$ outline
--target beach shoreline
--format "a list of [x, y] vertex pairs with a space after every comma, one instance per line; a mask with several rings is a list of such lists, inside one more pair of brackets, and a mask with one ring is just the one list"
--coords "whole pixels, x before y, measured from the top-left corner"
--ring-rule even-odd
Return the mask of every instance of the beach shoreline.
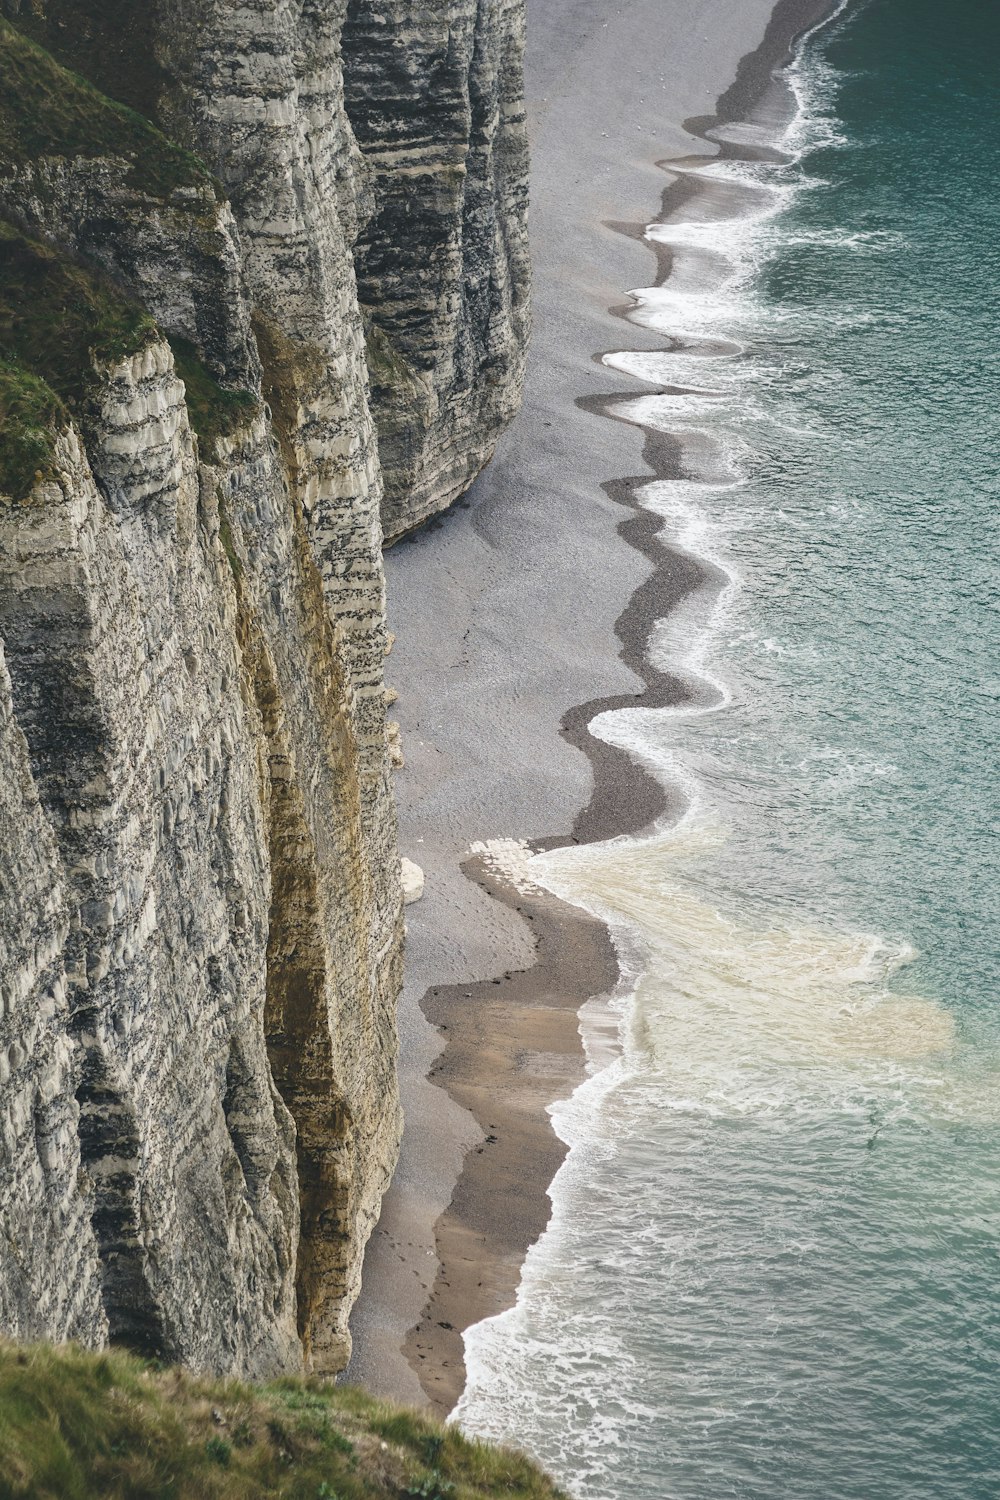
[[[688, 23], [709, 27], [698, 90], [719, 95], [714, 108], [689, 110], [693, 80], [674, 80], [668, 105], [648, 100], [659, 64], [628, 41], [647, 27], [666, 29], [651, 0], [634, 0], [625, 17], [590, 3], [584, 36], [559, 85], [529, 56], [529, 97], [534, 127], [536, 217], [542, 217], [542, 255], [536, 257], [536, 332], [524, 412], [464, 504], [387, 557], [390, 614], [398, 639], [388, 676], [397, 687], [407, 764], [397, 783], [403, 852], [424, 867], [429, 895], [411, 909], [401, 1068], [407, 1128], [399, 1171], [369, 1249], [362, 1294], [353, 1321], [356, 1353], [347, 1374], [379, 1393], [451, 1410], [463, 1387], [462, 1331], [513, 1304], [525, 1253], [548, 1223], [550, 1184], [567, 1151], [549, 1124], [549, 1105], [570, 1094], [586, 1075], [578, 1011], [618, 983], [618, 966], [606, 928], [555, 898], [506, 885], [468, 851], [478, 840], [527, 838], [534, 849], [637, 833], [670, 812], [665, 788], [623, 751], [590, 736], [587, 726], [600, 711], [681, 703], [687, 691], [681, 679], [651, 667], [645, 656], [652, 627], [709, 576], [703, 566], [662, 539], [663, 519], [640, 507], [637, 489], [681, 472], [677, 442], [614, 416], [615, 403], [635, 397], [637, 385], [602, 391], [610, 373], [595, 350], [614, 348], [628, 286], [662, 284], [670, 258], [641, 237], [646, 224], [666, 218], [693, 189], [689, 179], [662, 180], [672, 160], [719, 154], [704, 132], [772, 107], [771, 80], [799, 37], [831, 12], [830, 0], [789, 0], [748, 6], [741, 36], [721, 3], [689, 7]], [[608, 184], [602, 203], [621, 212], [661, 204], [639, 225], [605, 217], [590, 200], [578, 206], [601, 253], [599, 288], [584, 246], [551, 248], [554, 182], [593, 116], [585, 103], [611, 48], [623, 91], [617, 133], [602, 133], [597, 157], [606, 176], [618, 151], [624, 180]], [[663, 339], [631, 323], [628, 345], [662, 347]], [[624, 133], [634, 120], [648, 155], [639, 160]], [[576, 141], [560, 136], [558, 110], [576, 117]], [[544, 20], [553, 28], [575, 8], [561, 0]], [[524, 502], [548, 495], [550, 511], [532, 515]], [[558, 336], [570, 323], [569, 348]]]

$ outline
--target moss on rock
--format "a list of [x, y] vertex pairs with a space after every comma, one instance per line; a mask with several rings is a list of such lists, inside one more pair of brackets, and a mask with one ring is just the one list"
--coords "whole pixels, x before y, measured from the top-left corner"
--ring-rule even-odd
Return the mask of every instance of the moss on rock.
[[0, 359], [0, 493], [22, 501], [39, 482], [52, 477], [55, 434], [67, 421], [66, 407], [45, 381], [26, 370], [15, 361]]
[[9, 223], [0, 220], [0, 352], [42, 377], [65, 403], [78, 403], [92, 383], [95, 362], [107, 363], [138, 351], [158, 335], [155, 321], [95, 268], [78, 264], [60, 249], [31, 238]]
[[194, 345], [179, 337], [170, 337], [175, 366], [185, 386], [187, 408], [191, 425], [204, 444], [211, 446], [218, 437], [228, 436], [247, 424], [259, 411], [259, 403], [251, 391], [243, 390], [229, 390], [221, 386], [202, 362]]
[[92, 387], [97, 361], [109, 362], [141, 348], [158, 334], [154, 321], [95, 271], [78, 265], [58, 250], [24, 235], [13, 225], [0, 220], [0, 493], [23, 501], [40, 480], [51, 476], [55, 436]]
[[[29, 237], [11, 224], [0, 219], [0, 493], [24, 501], [39, 480], [51, 476], [55, 434], [73, 416], [81, 416], [100, 379], [99, 368], [135, 353], [162, 334], [152, 317], [95, 268], [75, 261], [62, 250]], [[194, 346], [183, 339], [172, 339], [175, 364], [184, 383], [191, 425], [206, 445], [246, 424], [259, 407], [250, 391], [224, 389], [206, 369]]]
[[137, 189], [163, 199], [179, 187], [215, 187], [206, 167], [192, 154], [173, 143], [136, 111], [109, 98], [6, 20], [0, 19], [0, 161], [19, 166], [49, 156], [117, 157], [130, 161], [129, 183]]

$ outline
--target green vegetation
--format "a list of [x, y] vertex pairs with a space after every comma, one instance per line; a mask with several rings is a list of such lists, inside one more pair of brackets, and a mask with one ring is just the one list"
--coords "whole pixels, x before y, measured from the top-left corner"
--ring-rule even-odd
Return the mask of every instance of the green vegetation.
[[254, 394], [245, 390], [230, 391], [220, 386], [201, 361], [194, 345], [183, 339], [171, 336], [170, 341], [177, 370], [185, 385], [187, 406], [191, 424], [203, 443], [211, 445], [217, 437], [230, 435], [248, 422], [257, 412], [258, 404]]
[[455, 1430], [377, 1402], [357, 1390], [308, 1379], [285, 1379], [260, 1388], [237, 1382], [201, 1380], [176, 1369], [164, 1370], [120, 1352], [93, 1354], [73, 1348], [0, 1346], [0, 1500], [279, 1500], [519, 1500], [561, 1500], [553, 1484], [523, 1456], [464, 1439]]
[[138, 4], [132, 0], [47, 0], [43, 3], [21, 3], [14, 21], [19, 30], [33, 38], [66, 66], [77, 71], [106, 94], [122, 102], [155, 121], [158, 104], [170, 86], [170, 78], [156, 60], [156, 19], [153, 7]]
[[65, 408], [53, 390], [42, 380], [12, 361], [0, 359], [0, 492], [24, 499], [38, 481], [51, 477], [54, 432], [67, 421]]
[[89, 387], [95, 360], [109, 362], [139, 350], [158, 334], [154, 320], [95, 269], [78, 264], [60, 250], [24, 235], [15, 227], [0, 220], [0, 350], [44, 379], [62, 400], [70, 404], [81, 399]]
[[[0, 219], [0, 492], [23, 501], [38, 479], [49, 475], [55, 434], [70, 413], [78, 413], [95, 386], [95, 362], [110, 363], [138, 350], [159, 335], [155, 321], [97, 270], [71, 260], [64, 252], [27, 236]], [[184, 381], [191, 424], [205, 445], [235, 430], [253, 415], [258, 405], [251, 392], [224, 390], [205, 368], [191, 343], [171, 340], [178, 372]]]
[[425, 388], [418, 373], [406, 358], [402, 355], [379, 325], [369, 309], [363, 309], [366, 346], [366, 362], [372, 387], [376, 389], [390, 390], [401, 396], [417, 393], [425, 394]]
[[125, 158], [130, 164], [128, 180], [133, 187], [163, 198], [180, 186], [214, 187], [213, 179], [199, 159], [171, 142], [147, 120], [127, 106], [112, 101], [80, 76], [58, 63], [53, 56], [7, 21], [0, 19], [0, 160], [17, 165], [29, 164], [44, 156]]
[[[56, 430], [78, 412], [94, 385], [95, 366], [137, 351], [159, 333], [152, 318], [98, 270], [0, 220], [0, 492], [23, 501], [39, 479], [50, 475]], [[129, 183], [161, 198], [177, 186], [208, 186], [213, 181], [197, 158], [176, 146], [134, 110], [113, 102], [6, 20], [0, 19], [0, 164], [28, 165], [43, 157], [118, 157], [129, 161]], [[257, 408], [251, 393], [225, 391], [204, 367], [194, 346], [177, 339], [172, 343], [178, 370], [185, 384], [192, 426], [206, 445], [244, 424]], [[117, 23], [135, 25], [134, 5], [118, 17], [100, 11], [80, 12], [77, 36], [88, 42], [94, 59], [113, 56]], [[59, 16], [24, 17], [24, 25], [63, 31], [73, 18], [64, 4]]]
[[157, 333], [154, 321], [95, 271], [79, 266], [55, 249], [27, 237], [11, 225], [0, 220], [0, 491], [18, 500], [25, 498], [37, 479], [50, 473], [55, 431], [67, 421], [67, 411], [78, 407], [92, 385], [95, 360], [112, 360], [139, 349]]

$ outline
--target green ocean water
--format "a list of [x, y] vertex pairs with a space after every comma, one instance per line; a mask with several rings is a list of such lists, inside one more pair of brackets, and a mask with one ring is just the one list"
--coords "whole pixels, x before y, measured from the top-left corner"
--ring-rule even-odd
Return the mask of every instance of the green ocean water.
[[808, 41], [787, 79], [798, 105], [776, 161], [730, 160], [701, 171], [710, 190], [696, 215], [651, 230], [676, 251], [668, 284], [636, 293], [637, 320], [663, 334], [664, 351], [608, 361], [650, 382], [628, 413], [685, 441], [689, 478], [651, 484], [643, 497], [677, 545], [706, 558], [707, 586], [656, 633], [649, 651], [689, 680], [694, 700], [685, 711], [607, 715], [592, 731], [625, 747], [686, 795], [686, 816], [651, 837], [539, 857], [537, 877], [609, 918], [635, 978], [621, 1004], [623, 1057], [591, 1079], [555, 1117], [573, 1149], [554, 1187], [553, 1224], [529, 1258], [517, 1308], [467, 1336], [470, 1383], [458, 1416], [469, 1429], [526, 1446], [587, 1500], [991, 1500], [1000, 1493], [1000, 809], [996, 772], [1000, 690], [1000, 509], [995, 437], [1000, 390], [1000, 7], [967, 0], [859, 0]]

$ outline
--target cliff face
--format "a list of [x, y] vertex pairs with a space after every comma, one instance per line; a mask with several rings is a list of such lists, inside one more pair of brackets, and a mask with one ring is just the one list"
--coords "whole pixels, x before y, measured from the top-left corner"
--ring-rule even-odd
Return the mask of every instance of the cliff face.
[[[259, 1374], [295, 1367], [342, 1368], [362, 1252], [395, 1158], [400, 1122], [395, 1080], [395, 1011], [403, 930], [381, 668], [386, 648], [379, 512], [382, 484], [351, 245], [389, 187], [364, 162], [345, 114], [340, 7], [306, 0], [191, 0], [5, 3], [17, 25], [0, 22], [0, 493], [0, 1000], [0, 1330], [23, 1336], [119, 1342], [205, 1368]], [[496, 342], [508, 375], [488, 420], [504, 421], [515, 403], [524, 319], [482, 323], [452, 310], [431, 377], [437, 404], [416, 410], [423, 454], [446, 446], [452, 390], [454, 459], [420, 469], [424, 509], [453, 499], [453, 478], [487, 456], [444, 350]], [[470, 2], [454, 88], [496, 97], [519, 88], [514, 15], [496, 11], [496, 40]], [[482, 155], [496, 214], [523, 214], [516, 193], [496, 197], [497, 105], [467, 157]], [[464, 198], [448, 236], [471, 245]], [[420, 27], [400, 33], [420, 58]], [[472, 82], [499, 67], [492, 87]]]
[[385, 483], [383, 518], [386, 537], [393, 540], [460, 495], [491, 456], [500, 434], [520, 403], [528, 323], [527, 146], [522, 87], [524, 23], [522, 0], [445, 0], [430, 7], [422, 0], [349, 0], [343, 41], [347, 111], [375, 184], [376, 211], [362, 227], [355, 250], [359, 295], [366, 319], [371, 390]]

